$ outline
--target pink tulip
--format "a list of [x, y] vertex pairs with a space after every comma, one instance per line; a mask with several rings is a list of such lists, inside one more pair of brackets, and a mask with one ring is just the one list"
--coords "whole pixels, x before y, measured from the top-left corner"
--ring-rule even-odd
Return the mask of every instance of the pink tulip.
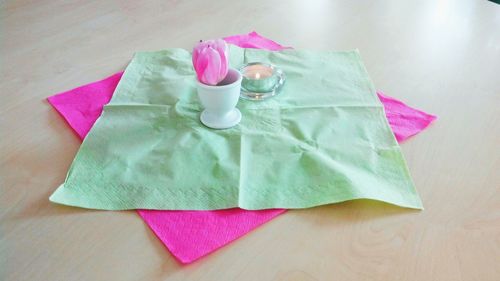
[[203, 83], [209, 85], [216, 85], [224, 79], [228, 72], [228, 47], [225, 41], [221, 39], [203, 41], [199, 43], [194, 47], [192, 55], [192, 61], [198, 80]]

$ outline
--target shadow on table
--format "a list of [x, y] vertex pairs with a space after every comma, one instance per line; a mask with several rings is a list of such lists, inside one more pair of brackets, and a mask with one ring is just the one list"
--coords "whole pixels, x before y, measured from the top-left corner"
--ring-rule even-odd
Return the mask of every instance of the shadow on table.
[[394, 205], [379, 201], [364, 199], [358, 199], [349, 201], [321, 206], [309, 209], [300, 209], [287, 212], [292, 213], [300, 219], [308, 222], [312, 224], [317, 224], [331, 227], [335, 225], [347, 225], [367, 221], [374, 221], [402, 216], [413, 217], [421, 213], [421, 210], [412, 209], [399, 207]]

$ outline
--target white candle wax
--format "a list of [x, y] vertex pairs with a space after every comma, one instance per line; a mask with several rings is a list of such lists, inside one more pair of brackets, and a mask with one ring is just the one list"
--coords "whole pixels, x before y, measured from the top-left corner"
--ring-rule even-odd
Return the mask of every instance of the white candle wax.
[[244, 73], [243, 72], [244, 77], [251, 79], [264, 79], [272, 76], [273, 74], [273, 69], [267, 66], [263, 65], [251, 65], [247, 67], [246, 66]]
[[263, 92], [271, 90], [274, 86], [277, 81], [275, 75], [274, 70], [271, 66], [263, 64], [255, 64], [253, 65], [249, 65], [243, 68], [242, 71], [243, 78], [242, 85], [245, 89], [252, 91], [259, 91]]

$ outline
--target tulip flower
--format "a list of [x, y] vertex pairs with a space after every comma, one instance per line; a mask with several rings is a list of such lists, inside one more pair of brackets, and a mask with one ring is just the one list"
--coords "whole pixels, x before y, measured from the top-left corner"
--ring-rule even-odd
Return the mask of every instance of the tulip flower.
[[224, 79], [228, 72], [228, 47], [225, 41], [221, 39], [203, 41], [199, 43], [194, 47], [192, 55], [192, 61], [198, 80], [203, 83], [209, 85], [216, 85]]

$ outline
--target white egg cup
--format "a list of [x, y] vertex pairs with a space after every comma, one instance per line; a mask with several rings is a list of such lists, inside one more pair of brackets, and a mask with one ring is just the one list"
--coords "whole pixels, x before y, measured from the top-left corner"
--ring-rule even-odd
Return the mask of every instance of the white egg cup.
[[236, 108], [240, 95], [242, 76], [240, 72], [235, 69], [230, 68], [226, 77], [220, 83], [215, 86], [207, 85], [197, 81], [197, 90], [199, 98], [204, 109], [200, 116], [200, 120], [205, 126], [216, 129], [224, 129], [232, 127], [238, 124], [241, 120], [241, 112]]

